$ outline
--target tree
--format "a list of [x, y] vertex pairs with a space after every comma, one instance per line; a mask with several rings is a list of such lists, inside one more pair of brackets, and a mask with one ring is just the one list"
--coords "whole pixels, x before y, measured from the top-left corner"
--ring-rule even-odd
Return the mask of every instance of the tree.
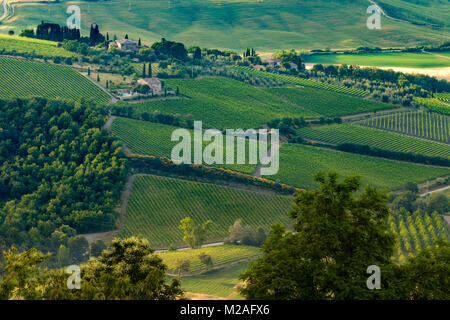
[[446, 213], [450, 210], [450, 206], [448, 198], [443, 194], [441, 193], [433, 193], [429, 196], [428, 201], [428, 211], [431, 212], [436, 211], [441, 214], [445, 214]]
[[419, 192], [419, 188], [418, 188], [417, 184], [416, 184], [412, 182], [407, 182], [405, 185], [405, 189], [408, 191], [410, 191], [417, 194]]
[[272, 233], [263, 246], [263, 257], [251, 263], [249, 268], [241, 277], [247, 284], [241, 293], [248, 299], [364, 299], [373, 298], [378, 290], [368, 290], [366, 286], [368, 265], [376, 265], [382, 268], [390, 263], [394, 247], [394, 237], [387, 232], [385, 221], [388, 211], [386, 203], [387, 196], [368, 185], [357, 197], [361, 184], [359, 177], [346, 177], [342, 182], [338, 180], [338, 174], [331, 173], [326, 176], [320, 172], [314, 179], [320, 184], [319, 189], [299, 193], [294, 200], [295, 205], [288, 215], [293, 219], [295, 233], [286, 232], [284, 227], [280, 225], [274, 226]]
[[213, 264], [212, 257], [210, 255], [203, 253], [201, 253], [198, 257], [200, 261], [204, 266], [205, 264], [205, 268], [208, 269], [213, 266]]
[[150, 61], [148, 68], [148, 77], [151, 78], [152, 78], [152, 65]]
[[189, 272], [190, 268], [190, 261], [188, 260], [177, 259], [175, 263], [176, 270], [178, 274], [178, 278], [180, 278], [181, 274], [184, 272]]
[[89, 256], [89, 244], [87, 240], [84, 236], [79, 235], [69, 239], [68, 245], [70, 252], [71, 261], [74, 263], [79, 263], [87, 261], [87, 260]]
[[8, 252], [4, 252], [5, 264], [0, 282], [0, 299], [53, 300], [147, 300], [171, 300], [183, 298], [183, 292], [177, 279], [167, 282], [166, 275], [167, 267], [162, 263], [162, 259], [157, 255], [146, 240], [137, 238], [130, 238], [126, 239], [114, 239], [110, 250], [105, 250], [100, 257], [90, 259], [88, 263], [81, 266], [81, 290], [69, 290], [66, 284], [68, 275], [64, 269], [47, 269], [36, 266], [49, 259], [51, 255], [45, 255], [34, 249], [18, 253], [16, 249], [12, 249]]
[[145, 78], [146, 76], [146, 65], [144, 62], [143, 66], [142, 77]]
[[193, 59], [196, 60], [201, 60], [202, 57], [201, 50], [199, 47], [196, 47], [193, 54]]
[[180, 221], [179, 228], [183, 231], [184, 235], [183, 240], [190, 248], [197, 248], [201, 246], [204, 242], [206, 238], [207, 232], [210, 230], [212, 222], [211, 220], [208, 220], [201, 225], [196, 225], [190, 217], [186, 217], [186, 218]]
[[59, 267], [61, 267], [68, 266], [70, 263], [70, 250], [65, 246], [61, 244], [58, 250], [57, 255], [57, 262]]
[[100, 82], [100, 76], [98, 72], [97, 75], [97, 82]]
[[103, 240], [98, 239], [91, 243], [90, 248], [90, 253], [92, 257], [97, 257], [101, 255], [103, 251], [107, 249], [107, 247]]

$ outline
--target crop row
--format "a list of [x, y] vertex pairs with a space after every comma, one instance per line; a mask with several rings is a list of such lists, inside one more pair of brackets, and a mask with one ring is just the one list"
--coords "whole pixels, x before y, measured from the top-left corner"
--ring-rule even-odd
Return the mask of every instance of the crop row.
[[331, 124], [333, 125], [315, 126], [302, 128], [297, 131], [300, 136], [313, 140], [317, 140], [334, 144], [350, 143], [362, 145], [367, 145], [375, 148], [397, 152], [410, 153], [433, 157], [450, 158], [450, 146], [443, 144], [412, 137], [402, 135], [395, 133], [385, 131], [352, 124]]
[[441, 114], [448, 115], [450, 116], [450, 105], [447, 104], [435, 99], [429, 98], [423, 98], [415, 97], [414, 100], [425, 107], [429, 110], [433, 112], [436, 112]]
[[276, 74], [268, 72], [263, 71], [255, 70], [249, 67], [237, 66], [232, 67], [238, 70], [255, 74], [264, 77], [277, 79], [277, 80], [292, 84], [300, 85], [306, 87], [310, 87], [329, 91], [351, 95], [361, 97], [367, 96], [368, 92], [358, 89], [349, 88], [342, 86], [338, 86], [330, 84], [306, 79], [292, 76]]
[[253, 228], [262, 227], [267, 231], [272, 223], [287, 222], [287, 213], [292, 201], [291, 197], [269, 194], [264, 194], [218, 185], [154, 176], [141, 176], [136, 178], [131, 193], [126, 212], [124, 228], [121, 236], [125, 237], [139, 235], [146, 237], [155, 248], [166, 248], [170, 245], [185, 246], [182, 241], [183, 236], [182, 231], [178, 228], [180, 221], [186, 217], [190, 217], [199, 224], [211, 218], [213, 224], [207, 238], [207, 242], [223, 241], [228, 235], [228, 228], [238, 219], [242, 219], [243, 223]]
[[403, 209], [401, 212], [391, 212], [388, 217], [387, 222], [389, 231], [397, 237], [397, 248], [396, 257], [400, 263], [404, 263], [409, 255], [415, 255], [419, 250], [436, 245], [439, 239], [449, 240], [449, 235], [443, 219], [437, 212], [429, 213], [418, 211], [411, 213]]
[[83, 97], [90, 98], [99, 103], [106, 102], [110, 99], [109, 95], [103, 91], [85, 77], [73, 69], [68, 67], [15, 59], [5, 58], [0, 58], [0, 77], [2, 80], [0, 84], [0, 98], [17, 98], [42, 97], [52, 99], [57, 98], [61, 98], [77, 100]]
[[449, 129], [450, 121], [450, 116], [442, 115], [436, 113], [426, 112], [404, 112], [364, 120], [359, 123], [364, 126], [391, 131], [412, 136], [446, 143], [450, 143], [450, 133]]

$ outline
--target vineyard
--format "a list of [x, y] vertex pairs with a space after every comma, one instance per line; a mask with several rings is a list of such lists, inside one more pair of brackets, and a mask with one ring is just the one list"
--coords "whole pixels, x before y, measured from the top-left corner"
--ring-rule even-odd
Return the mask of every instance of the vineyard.
[[404, 263], [410, 254], [415, 255], [418, 250], [433, 246], [441, 239], [449, 240], [450, 239], [448, 230], [442, 217], [437, 212], [429, 213], [418, 211], [411, 213], [403, 209], [401, 212], [391, 212], [388, 217], [387, 222], [389, 231], [395, 235], [397, 239], [397, 251], [395, 254], [396, 258], [400, 263]]
[[50, 41], [31, 38], [1, 35], [0, 33], [0, 52], [12, 52], [32, 54], [40, 55], [48, 57], [53, 57], [57, 56], [62, 57], [73, 57], [77, 55], [62, 48], [57, 46], [59, 44], [56, 42]]
[[267, 232], [273, 223], [288, 223], [289, 219], [286, 214], [292, 203], [292, 197], [270, 194], [265, 194], [218, 185], [154, 176], [141, 176], [136, 178], [131, 193], [124, 219], [124, 227], [120, 237], [127, 237], [135, 235], [141, 235], [149, 240], [152, 246], [156, 248], [166, 248], [172, 243], [178, 246], [184, 246], [182, 239], [182, 232], [178, 227], [181, 220], [188, 216], [200, 223], [210, 219], [213, 223], [211, 231], [207, 238], [207, 242], [223, 241], [228, 235], [228, 228], [238, 219], [242, 219], [244, 225], [248, 225], [252, 228], [263, 227]]
[[450, 93], [436, 93], [435, 95], [437, 99], [438, 99], [444, 102], [450, 102]]
[[[181, 128], [178, 127], [144, 121], [118, 117], [114, 121], [111, 128], [113, 134], [126, 144], [134, 153], [157, 156], [158, 157], [166, 157], [171, 158], [172, 148], [180, 142], [171, 140], [171, 136], [174, 131]], [[223, 164], [212, 164], [210, 165], [220, 167], [251, 174], [255, 171], [257, 164], [250, 164], [248, 160], [248, 140], [245, 141], [246, 145], [246, 162], [243, 164], [226, 164], [225, 159], [227, 150], [224, 138], [224, 146], [222, 150], [223, 156]], [[194, 130], [188, 130], [191, 134], [193, 145], [194, 141]], [[237, 159], [237, 148], [235, 145], [234, 152], [235, 156], [234, 159]], [[211, 142], [203, 142], [204, 147]]]
[[417, 183], [450, 174], [450, 169], [396, 161], [387, 159], [342, 152], [309, 146], [296, 144], [283, 144], [280, 150], [280, 168], [278, 174], [270, 178], [290, 185], [302, 188], [316, 188], [317, 184], [313, 180], [313, 174], [319, 171], [336, 171], [345, 176], [357, 174], [362, 176], [363, 183], [369, 183], [376, 187], [392, 190], [400, 189], [409, 181]]
[[203, 274], [185, 277], [180, 278], [182, 287], [187, 293], [188, 299], [190, 293], [205, 295], [211, 295], [214, 299], [218, 299], [215, 297], [230, 299], [228, 300], [238, 299], [242, 299], [235, 287], [241, 282], [239, 279], [239, 275], [244, 272], [247, 268], [248, 263], [242, 262], [244, 263], [239, 263], [231, 267], [213, 271]]
[[197, 273], [205, 270], [205, 266], [200, 261], [198, 257], [201, 254], [206, 254], [211, 256], [213, 264], [213, 267], [217, 267], [240, 261], [257, 257], [261, 254], [260, 249], [256, 247], [235, 245], [219, 245], [221, 246], [208, 247], [199, 249], [176, 251], [170, 251], [159, 253], [160, 256], [168, 267], [169, 273], [176, 273], [176, 264], [177, 260], [189, 261], [190, 265], [188, 273]]
[[450, 105], [446, 104], [435, 99], [429, 98], [421, 98], [415, 97], [414, 100], [415, 101], [420, 104], [427, 108], [430, 111], [450, 116]]
[[277, 80], [296, 85], [300, 85], [305, 87], [309, 87], [318, 89], [340, 93], [361, 97], [367, 96], [368, 92], [363, 90], [344, 87], [345, 86], [338, 86], [330, 84], [306, 79], [302, 78], [285, 75], [275, 74], [263, 71], [256, 70], [249, 67], [236, 66], [231, 67], [241, 71], [252, 73], [262, 77], [270, 78], [274, 78]]
[[179, 87], [180, 93], [183, 97], [179, 99], [168, 99], [128, 104], [139, 111], [152, 112], [156, 110], [172, 114], [192, 115], [195, 120], [202, 120], [204, 128], [231, 129], [244, 129], [261, 127], [271, 119], [286, 117], [294, 117], [317, 118], [318, 114], [284, 101], [279, 97], [264, 90], [232, 79], [216, 77], [210, 77], [199, 79], [165, 79], [166, 86], [173, 88]]
[[[306, 138], [335, 144], [350, 143], [362, 145], [367, 145], [371, 147], [397, 152], [411, 153], [434, 157], [450, 159], [450, 145], [434, 142], [380, 130], [351, 124], [331, 124], [333, 125], [315, 126], [307, 127], [296, 130], [300, 136]], [[442, 127], [438, 131], [438, 136], [443, 138]], [[446, 139], [448, 139], [448, 132], [445, 132]], [[446, 131], [449, 129], [445, 128]]]
[[296, 87], [294, 88], [273, 88], [265, 89], [269, 92], [279, 96], [285, 100], [326, 117], [332, 117], [376, 111], [388, 109], [394, 109], [398, 107], [390, 104], [381, 103], [369, 100], [365, 100], [350, 96], [316, 89]]
[[398, 113], [381, 117], [371, 118], [359, 122], [361, 125], [374, 128], [391, 131], [412, 136], [445, 143], [450, 143], [450, 134], [449, 130], [450, 122], [450, 116], [427, 112], [405, 112], [403, 113]]
[[110, 99], [109, 95], [99, 88], [89, 80], [72, 68], [44, 63], [13, 59], [0, 57], [0, 76], [1, 80], [0, 89], [0, 98], [17, 98], [42, 97], [52, 99], [57, 98], [61, 98], [77, 100], [82, 97], [89, 98], [98, 103], [107, 103]]

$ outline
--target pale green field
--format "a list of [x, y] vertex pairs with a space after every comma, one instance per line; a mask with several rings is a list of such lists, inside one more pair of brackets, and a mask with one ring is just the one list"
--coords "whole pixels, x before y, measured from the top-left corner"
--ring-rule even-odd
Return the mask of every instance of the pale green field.
[[15, 36], [11, 36], [5, 35], [0, 34], [0, 51], [4, 49], [4, 50], [8, 52], [15, 51], [19, 53], [34, 53], [38, 55], [46, 56], [51, 57], [55, 56], [66, 57], [73, 57], [77, 55], [62, 48], [57, 46], [58, 44], [57, 42], [35, 39]]
[[335, 64], [357, 65], [383, 67], [398, 67], [421, 68], [433, 68], [450, 67], [450, 59], [440, 58], [434, 55], [423, 53], [378, 53], [376, 54], [360, 54], [356, 55], [344, 54], [316, 55], [308, 57], [305, 62], [310, 63]]
[[[370, 30], [366, 27], [368, 0], [344, 0], [331, 2], [323, 0], [308, 0], [302, 1], [282, 0], [246, 1], [228, 0], [219, 1], [211, 0], [136, 0], [132, 1], [112, 0], [107, 2], [101, 1], [64, 1], [54, 4], [26, 4], [15, 7], [15, 16], [5, 21], [1, 29], [5, 33], [12, 28], [17, 33], [25, 28], [34, 27], [43, 20], [64, 24], [68, 16], [65, 12], [68, 4], [76, 4], [81, 7], [82, 17], [82, 32], [87, 35], [91, 23], [100, 24], [101, 31], [122, 37], [127, 33], [132, 38], [136, 39], [140, 37], [147, 42], [152, 42], [163, 37], [183, 42], [190, 46], [195, 44], [207, 47], [228, 48], [240, 50], [247, 47], [253, 47], [261, 51], [274, 51], [279, 49], [324, 48], [353, 48], [362, 45], [387, 47], [437, 43], [449, 37], [448, 29], [435, 30], [425, 27], [382, 19], [382, 30]], [[442, 15], [447, 4], [438, 2], [428, 9], [427, 16]], [[427, 8], [427, 4], [418, 7]]]

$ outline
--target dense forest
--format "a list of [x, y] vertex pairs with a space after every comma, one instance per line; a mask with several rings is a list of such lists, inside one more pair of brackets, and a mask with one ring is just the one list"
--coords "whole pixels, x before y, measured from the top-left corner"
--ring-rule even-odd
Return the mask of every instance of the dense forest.
[[113, 209], [117, 201], [126, 176], [126, 159], [118, 142], [103, 130], [105, 111], [88, 101], [69, 102], [56, 100], [52, 101], [38, 98], [25, 100], [0, 101], [0, 248], [4, 249], [12, 245], [22, 249], [34, 247], [45, 252], [56, 252], [61, 245], [67, 245], [68, 237], [81, 233], [109, 230], [114, 229], [116, 214]]

